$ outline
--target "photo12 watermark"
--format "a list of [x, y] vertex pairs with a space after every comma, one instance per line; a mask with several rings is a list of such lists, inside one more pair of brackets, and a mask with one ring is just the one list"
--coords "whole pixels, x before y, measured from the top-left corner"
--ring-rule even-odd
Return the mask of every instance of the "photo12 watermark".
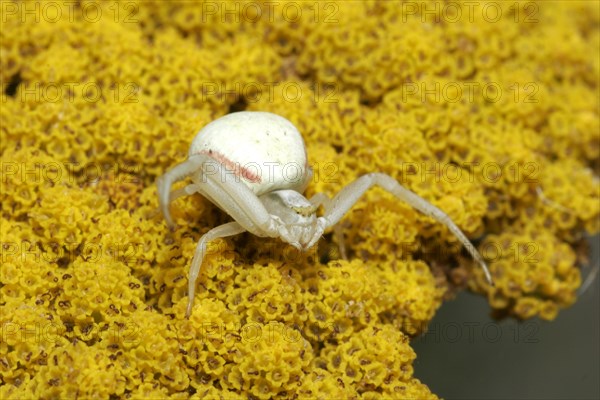
[[118, 346], [138, 346], [141, 342], [141, 329], [139, 325], [133, 322], [106, 324], [91, 324], [81, 327], [76, 330], [66, 326], [62, 321], [51, 321], [20, 323], [8, 320], [0, 324], [0, 342], [9, 344], [11, 346], [17, 346], [20, 344], [33, 344], [45, 347], [59, 343], [63, 339], [71, 340], [76, 339], [85, 341], [96, 340], [102, 340]]
[[468, 103], [478, 103], [482, 100], [489, 103], [496, 103], [504, 100], [518, 104], [535, 103], [539, 102], [537, 95], [540, 89], [539, 84], [535, 82], [529, 82], [521, 83], [517, 82], [511, 83], [463, 81], [458, 82], [446, 82], [442, 83], [436, 81], [432, 82], [410, 82], [404, 83], [400, 86], [401, 92], [401, 102], [407, 102], [411, 99], [415, 99], [425, 104], [429, 100], [437, 102], [457, 103], [461, 102]]
[[442, 182], [457, 183], [462, 181], [475, 182], [496, 183], [502, 181], [510, 183], [539, 183], [540, 163], [532, 161], [503, 163], [495, 162], [484, 162], [486, 163], [464, 161], [466, 162], [402, 162], [398, 163], [397, 167], [402, 176], [401, 183], [415, 179], [419, 182], [428, 182], [432, 181], [438, 183]]
[[331, 1], [292, 1], [288, 2], [274, 1], [257, 1], [251, 2], [229, 1], [206, 1], [201, 3], [199, 11], [202, 23], [206, 23], [212, 21], [217, 21], [221, 23], [254, 23], [265, 22], [272, 23], [278, 21], [283, 21], [289, 23], [307, 22], [325, 24], [334, 24], [338, 23], [339, 4]]
[[145, 255], [146, 244], [141, 242], [116, 242], [102, 243], [91, 241], [85, 241], [78, 243], [63, 241], [57, 241], [43, 242], [24, 239], [20, 241], [0, 241], [0, 259], [2, 263], [13, 262], [24, 263], [28, 261], [38, 263], [43, 262], [47, 263], [70, 264], [79, 259], [86, 263], [103, 263], [120, 262], [129, 266], [134, 266], [144, 261], [149, 261]]
[[528, 1], [463, 1], [459, 2], [455, 1], [406, 1], [399, 4], [401, 10], [402, 22], [407, 23], [411, 18], [415, 18], [424, 23], [454, 23], [465, 22], [474, 23], [475, 21], [482, 20], [488, 23], [496, 23], [502, 20], [508, 20], [517, 23], [523, 23], [530, 24], [539, 22], [539, 12], [540, 6], [538, 2]]
[[[508, 243], [487, 240], [479, 246], [479, 251], [482, 256], [488, 263], [492, 263], [502, 260], [514, 261], [514, 263], [535, 264], [540, 262], [540, 246], [538, 242], [532, 241], [515, 241]], [[422, 241], [418, 240], [408, 241], [396, 241], [396, 247], [401, 260], [405, 255], [412, 261], [413, 254], [417, 253], [426, 259], [445, 259], [453, 257], [462, 252], [463, 246], [461, 242], [443, 243], [428, 243], [425, 246]]]
[[0, 15], [2, 15], [2, 23], [6, 23], [13, 18], [22, 23], [38, 23], [42, 22], [53, 23], [57, 23], [61, 21], [67, 21], [71, 23], [78, 21], [83, 21], [87, 23], [96, 23], [104, 19], [120, 23], [138, 23], [139, 7], [139, 3], [131, 1], [86, 1], [84, 2], [72, 0], [56, 1], [16, 1], [4, 0], [0, 2]]
[[25, 184], [31, 184], [35, 185], [44, 184], [56, 185], [61, 184], [71, 185], [78, 184], [89, 185], [98, 183], [102, 180], [110, 180], [118, 184], [129, 183], [138, 184], [142, 182], [139, 177], [143, 170], [141, 165], [129, 163], [108, 163], [86, 162], [88, 163], [53, 161], [44, 163], [30, 162], [5, 161], [1, 162], [1, 173], [0, 180], [4, 186], [10, 182], [18, 185]]
[[315, 103], [338, 103], [340, 90], [337, 82], [326, 83], [322, 84], [316, 84], [309, 86], [303, 85], [298, 82], [223, 82], [207, 81], [200, 84], [200, 91], [202, 101], [214, 100], [218, 102], [238, 102], [243, 101], [247, 104], [259, 103], [274, 103], [282, 100], [288, 103], [297, 103], [304, 99], [309, 99]]
[[220, 322], [213, 322], [207, 321], [202, 323], [197, 328], [197, 334], [196, 339], [205, 342], [216, 340], [226, 343], [231, 342], [256, 343], [261, 341], [272, 344], [279, 340], [282, 340], [289, 343], [298, 343], [304, 340], [302, 333], [296, 326], [272, 321], [263, 323], [257, 322], [251, 322], [232, 324], [227, 324]]
[[139, 103], [140, 86], [136, 83], [132, 82], [101, 84], [97, 82], [21, 82], [13, 97], [24, 103], [28, 102], [49, 103], [73, 103], [78, 100], [81, 100], [88, 103], [109, 102], [120, 104], [133, 103]]
[[487, 322], [470, 321], [468, 322], [445, 322], [447, 323], [434, 322], [430, 323], [426, 331], [419, 339], [423, 343], [428, 344], [451, 343], [449, 344], [462, 343], [471, 344], [486, 343], [491, 344], [503, 342], [509, 342], [523, 344], [536, 344], [540, 342], [538, 335], [540, 327], [540, 323], [536, 321], [530, 321], [509, 323]]

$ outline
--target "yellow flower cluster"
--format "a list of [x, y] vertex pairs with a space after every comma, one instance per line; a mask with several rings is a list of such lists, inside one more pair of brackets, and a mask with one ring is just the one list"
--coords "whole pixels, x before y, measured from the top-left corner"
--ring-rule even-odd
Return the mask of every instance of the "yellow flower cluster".
[[[598, 82], [599, 13], [593, 2], [324, 2], [266, 1], [122, 2], [87, 0], [79, 2], [2, 1], [0, 12], [0, 152], [1, 156], [0, 398], [365, 398], [436, 398], [413, 374], [414, 353], [408, 339], [423, 332], [447, 293], [467, 286], [485, 295], [498, 315], [553, 319], [559, 310], [574, 303], [580, 280], [578, 252], [585, 232], [598, 233], [600, 208], [598, 172], [600, 137]], [[199, 279], [193, 314], [185, 320], [188, 269], [200, 235], [230, 219], [200, 195], [178, 199], [171, 208], [178, 229], [169, 231], [158, 209], [155, 179], [187, 155], [189, 143], [200, 127], [219, 116], [241, 109], [271, 111], [290, 119], [303, 134], [314, 176], [306, 195], [322, 192], [332, 195], [358, 176], [374, 171], [387, 173], [449, 214], [488, 259], [496, 286], [488, 286], [482, 273], [446, 228], [378, 189], [370, 190], [341, 222], [343, 238], [328, 234], [311, 250], [302, 254], [278, 240], [245, 235], [211, 242]], [[340, 259], [338, 247], [344, 245], [349, 260]]]
[[[523, 319], [537, 316], [549, 320], [554, 319], [559, 309], [571, 305], [576, 299], [576, 291], [581, 282], [579, 269], [573, 267], [576, 261], [575, 253], [567, 244], [559, 241], [551, 234], [544, 232], [531, 233], [526, 231], [514, 232], [507, 231], [499, 235], [489, 235], [482, 244], [486, 256], [491, 259], [498, 283], [493, 287], [478, 287], [477, 289], [487, 293], [490, 305], [501, 312], [506, 312]], [[480, 285], [485, 279], [479, 275], [474, 285]]]
[[332, 346], [326, 344], [316, 362], [323, 369], [342, 373], [344, 383], [356, 387], [362, 392], [364, 398], [379, 398], [378, 388], [382, 387], [391, 398], [420, 398], [426, 390], [421, 383], [412, 378], [413, 368], [411, 364], [415, 357], [414, 352], [406, 350], [406, 342], [408, 338], [389, 325], [379, 328], [374, 327], [362, 330], [348, 341], [340, 345]]

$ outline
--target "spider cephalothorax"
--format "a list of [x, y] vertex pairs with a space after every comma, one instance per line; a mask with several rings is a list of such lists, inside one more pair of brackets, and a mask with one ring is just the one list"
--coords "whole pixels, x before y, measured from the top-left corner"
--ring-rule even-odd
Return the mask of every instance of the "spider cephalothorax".
[[[491, 276], [482, 257], [449, 216], [387, 175], [379, 173], [366, 174], [345, 187], [332, 199], [323, 194], [317, 194], [309, 200], [302, 195], [312, 176], [312, 170], [308, 166], [304, 142], [300, 134], [293, 124], [284, 118], [268, 112], [237, 112], [222, 117], [206, 125], [193, 140], [187, 160], [177, 165], [158, 179], [158, 192], [161, 209], [169, 225], [174, 226], [169, 211], [170, 202], [181, 196], [196, 193], [200, 193], [232, 217], [234, 221], [214, 228], [200, 238], [190, 267], [187, 317], [191, 314], [195, 290], [195, 285], [206, 250], [206, 244], [212, 240], [233, 235], [247, 231], [261, 237], [278, 237], [299, 249], [305, 250], [313, 246], [326, 229], [335, 225], [369, 188], [376, 184], [425, 214], [446, 225], [484, 269], [487, 279], [491, 284]], [[191, 177], [193, 183], [171, 193], [171, 185], [187, 176]], [[315, 213], [321, 204], [324, 208], [324, 214], [319, 217]]]

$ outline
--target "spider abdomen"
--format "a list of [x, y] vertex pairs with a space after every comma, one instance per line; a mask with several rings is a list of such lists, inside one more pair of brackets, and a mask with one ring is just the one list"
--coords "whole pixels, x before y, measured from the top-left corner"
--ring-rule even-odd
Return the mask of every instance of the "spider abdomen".
[[224, 166], [228, 173], [220, 179], [237, 179], [242, 181], [257, 195], [284, 189], [298, 190], [303, 187], [309, 174], [305, 146], [301, 134], [291, 122], [284, 118], [268, 112], [253, 112], [243, 111], [226, 115], [208, 124], [198, 132], [191, 145], [189, 155], [204, 154], [208, 155]]

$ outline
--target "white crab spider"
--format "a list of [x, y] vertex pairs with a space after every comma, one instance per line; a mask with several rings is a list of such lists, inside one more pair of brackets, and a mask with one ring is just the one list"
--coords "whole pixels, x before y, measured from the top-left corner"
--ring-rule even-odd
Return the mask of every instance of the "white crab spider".
[[[278, 237], [302, 251], [313, 246], [327, 228], [334, 226], [370, 187], [376, 184], [423, 213], [446, 225], [484, 269], [487, 280], [492, 283], [491, 276], [484, 260], [475, 248], [448, 215], [419, 196], [402, 186], [390, 176], [380, 173], [370, 173], [359, 178], [345, 187], [332, 199], [320, 193], [307, 200], [302, 194], [312, 176], [312, 169], [308, 167], [305, 146], [301, 134], [291, 122], [284, 118], [268, 112], [244, 112], [228, 114], [210, 123], [200, 130], [192, 142], [187, 160], [179, 164], [159, 178], [157, 182], [160, 207], [169, 226], [174, 227], [169, 210], [169, 203], [179, 197], [199, 192], [235, 220], [214, 228], [200, 238], [190, 267], [187, 318], [191, 313], [194, 299], [195, 285], [206, 250], [206, 246], [209, 241], [248, 231], [260, 237]], [[172, 184], [190, 175], [193, 183], [170, 193]], [[316, 217], [316, 211], [320, 205], [324, 206], [324, 216]]]

